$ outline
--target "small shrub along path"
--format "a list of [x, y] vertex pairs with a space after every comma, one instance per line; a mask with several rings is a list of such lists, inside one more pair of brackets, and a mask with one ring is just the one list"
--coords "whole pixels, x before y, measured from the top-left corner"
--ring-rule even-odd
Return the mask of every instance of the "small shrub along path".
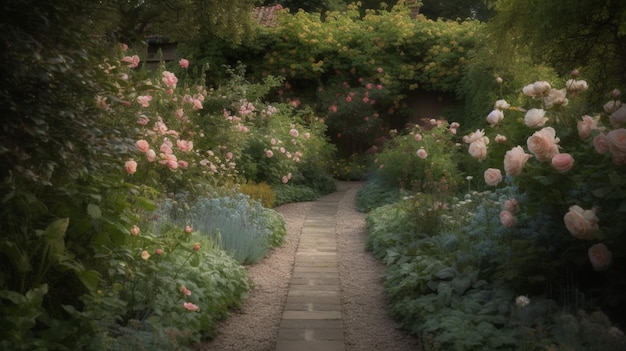
[[286, 220], [288, 234], [284, 245], [276, 249], [263, 261], [248, 268], [254, 287], [248, 299], [219, 326], [217, 336], [212, 340], [198, 346], [197, 350], [244, 351], [399, 351], [420, 349], [418, 340], [397, 328], [395, 323], [388, 313], [386, 296], [382, 288], [385, 266], [364, 249], [366, 236], [365, 215], [355, 210], [354, 199], [363, 182], [337, 182], [339, 190], [316, 201], [283, 205], [276, 208]]

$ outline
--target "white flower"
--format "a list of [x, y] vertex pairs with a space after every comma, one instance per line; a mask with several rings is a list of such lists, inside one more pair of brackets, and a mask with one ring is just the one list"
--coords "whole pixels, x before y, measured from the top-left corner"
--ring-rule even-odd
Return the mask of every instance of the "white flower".
[[504, 116], [502, 110], [498, 109], [494, 109], [494, 110], [490, 112], [486, 119], [490, 126], [494, 127], [496, 126], [503, 120]]
[[524, 307], [530, 304], [530, 300], [527, 296], [521, 295], [516, 298], [516, 305], [519, 307]]
[[549, 119], [545, 117], [545, 111], [542, 109], [535, 109], [535, 108], [528, 110], [527, 113], [526, 112], [524, 119], [526, 125], [531, 128], [541, 127], [545, 125], [545, 124], [548, 120]]
[[511, 106], [506, 101], [501, 99], [502, 100], [497, 100], [495, 104], [494, 105], [494, 109], [503, 110], [505, 110], [509, 108]]

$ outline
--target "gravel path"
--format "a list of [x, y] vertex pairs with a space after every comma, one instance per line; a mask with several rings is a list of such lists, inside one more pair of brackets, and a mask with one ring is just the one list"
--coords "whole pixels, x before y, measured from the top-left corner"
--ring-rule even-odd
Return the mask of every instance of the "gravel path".
[[[362, 183], [358, 182], [338, 182], [338, 189], [347, 191], [338, 208], [337, 218], [339, 265], [342, 293], [342, 310], [346, 351], [398, 351], [419, 350], [418, 340], [395, 328], [395, 322], [389, 317], [386, 307], [387, 302], [382, 285], [384, 265], [363, 249], [366, 236], [365, 223], [365, 215], [355, 210], [354, 198]], [[216, 338], [199, 346], [197, 350], [242, 351], [273, 351], [286, 297], [301, 229], [312, 204], [310, 201], [279, 206], [275, 209], [282, 214], [287, 224], [287, 236], [285, 244], [271, 253], [269, 257], [257, 264], [248, 268], [255, 287], [239, 310], [234, 311], [228, 319], [220, 324]]]

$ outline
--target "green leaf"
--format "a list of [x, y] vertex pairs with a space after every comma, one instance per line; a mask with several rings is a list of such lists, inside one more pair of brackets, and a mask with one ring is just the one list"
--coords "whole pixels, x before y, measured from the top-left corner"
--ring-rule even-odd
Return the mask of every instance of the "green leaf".
[[87, 212], [89, 216], [93, 219], [98, 219], [102, 217], [102, 212], [99, 206], [95, 204], [91, 203], [87, 205]]
[[457, 274], [456, 270], [454, 268], [450, 267], [447, 267], [442, 269], [435, 274], [434, 274], [437, 278], [442, 279], [449, 279], [455, 277]]
[[153, 201], [147, 198], [143, 197], [136, 197], [135, 199], [142, 208], [149, 211], [153, 211], [157, 209], [157, 204]]
[[196, 254], [194, 254], [191, 259], [190, 261], [190, 265], [193, 267], [198, 267], [200, 263], [200, 255]]
[[0, 243], [0, 253], [1, 253], [7, 256], [14, 267], [19, 273], [24, 273], [32, 271], [32, 266], [29, 260], [29, 257], [26, 252], [20, 249], [15, 242], [6, 240], [1, 242]]
[[98, 287], [100, 279], [100, 273], [94, 270], [84, 270], [86, 271], [81, 271], [77, 273], [78, 277], [83, 284], [88, 290], [92, 292], [96, 290]]
[[459, 295], [461, 295], [470, 287], [471, 283], [471, 279], [468, 275], [464, 275], [462, 276], [458, 276], [453, 279], [450, 284], [454, 291]]
[[61, 260], [65, 253], [65, 244], [64, 237], [68, 227], [69, 223], [69, 218], [63, 218], [55, 221], [48, 226], [43, 233], [43, 238], [48, 246], [48, 261], [51, 263], [55, 263]]

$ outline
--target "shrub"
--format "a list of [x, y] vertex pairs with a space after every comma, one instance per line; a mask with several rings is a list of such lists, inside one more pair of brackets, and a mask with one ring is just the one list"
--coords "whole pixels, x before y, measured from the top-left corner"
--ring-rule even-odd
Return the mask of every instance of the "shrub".
[[276, 206], [280, 205], [295, 202], [313, 201], [319, 198], [321, 194], [315, 190], [311, 188], [306, 186], [286, 184], [278, 185], [273, 187], [274, 191], [276, 195]]
[[360, 212], [366, 212], [385, 205], [394, 203], [401, 199], [403, 192], [397, 186], [377, 177], [374, 177], [369, 179], [361, 189], [357, 192], [355, 200], [357, 208]]
[[253, 200], [260, 201], [263, 206], [267, 208], [273, 208], [275, 200], [275, 195], [273, 190], [271, 186], [263, 182], [259, 183], [248, 182], [239, 186], [238, 191], [243, 194], [247, 195]]

